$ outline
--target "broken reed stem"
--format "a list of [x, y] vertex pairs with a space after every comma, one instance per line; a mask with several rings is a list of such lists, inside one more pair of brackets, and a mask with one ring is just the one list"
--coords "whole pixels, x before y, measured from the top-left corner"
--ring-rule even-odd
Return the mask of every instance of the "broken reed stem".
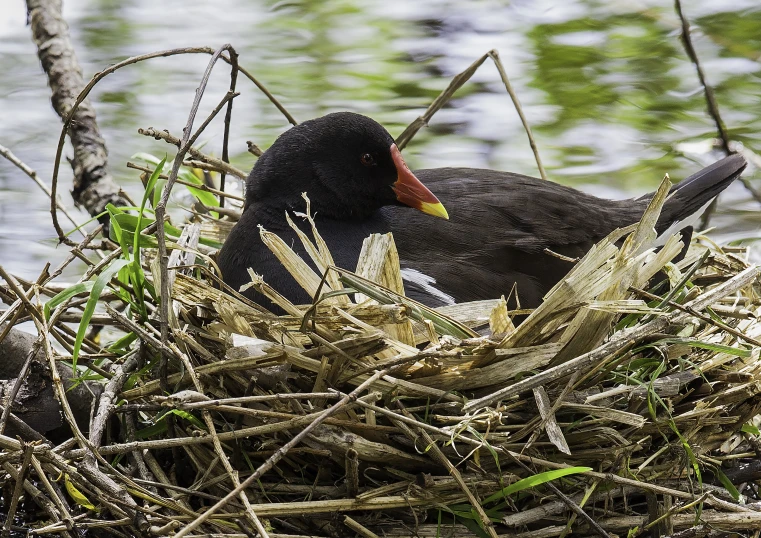
[[348, 516], [344, 516], [343, 523], [349, 528], [353, 531], [357, 533], [357, 535], [366, 538], [380, 538], [380, 536], [373, 532], [368, 529], [352, 518]]
[[[665, 300], [665, 305], [689, 314], [698, 318], [709, 325], [713, 325], [743, 341], [761, 348], [761, 341], [733, 328], [726, 324], [709, 316], [697, 311], [693, 308], [676, 303], [670, 300]], [[652, 294], [644, 290], [632, 287], [631, 289], [636, 293], [651, 300], [664, 300], [660, 296]]]
[[[578, 371], [580, 372], [622, 348], [631, 340], [635, 340], [664, 329], [669, 325], [688, 315], [682, 312], [673, 312], [656, 319], [644, 325], [630, 329], [625, 329], [616, 333], [611, 340], [599, 347], [576, 358], [479, 399], [469, 401], [463, 407], [463, 412], [470, 412], [482, 407], [494, 404], [499, 401], [519, 394]], [[730, 280], [684, 306], [697, 310], [702, 309], [716, 301], [741, 289], [757, 278], [759, 273], [759, 266], [751, 266]]]

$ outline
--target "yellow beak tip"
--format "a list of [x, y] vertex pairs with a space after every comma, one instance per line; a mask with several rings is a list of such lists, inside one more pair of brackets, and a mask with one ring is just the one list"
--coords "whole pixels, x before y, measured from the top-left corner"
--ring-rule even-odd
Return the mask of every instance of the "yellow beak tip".
[[449, 218], [446, 208], [440, 203], [432, 203], [422, 202], [420, 209], [423, 213], [448, 220]]

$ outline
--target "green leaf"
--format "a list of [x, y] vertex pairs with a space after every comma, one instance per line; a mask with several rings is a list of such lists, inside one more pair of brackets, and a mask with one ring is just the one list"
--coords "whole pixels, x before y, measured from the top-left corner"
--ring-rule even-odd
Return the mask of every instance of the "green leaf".
[[91, 503], [83, 493], [77, 489], [75, 485], [72, 483], [68, 474], [64, 472], [64, 478], [65, 488], [70, 497], [79, 505], [83, 507], [88, 510], [95, 510], [95, 506]]
[[717, 476], [722, 484], [729, 493], [731, 494], [735, 501], [740, 501], [740, 493], [728, 477], [724, 474], [720, 468], [716, 468]]
[[465, 517], [459, 514], [457, 514], [460, 523], [479, 538], [489, 538], [489, 536], [482, 527], [480, 523], [480, 518], [473, 519], [472, 517]]
[[500, 500], [514, 493], [527, 489], [535, 487], [542, 484], [568, 475], [584, 473], [593, 470], [589, 467], [571, 467], [567, 468], [559, 469], [544, 472], [522, 479], [506, 487], [483, 500], [483, 505]]
[[699, 340], [688, 338], [663, 338], [654, 344], [675, 344], [680, 343], [689, 345], [696, 348], [705, 349], [711, 351], [729, 354], [734, 356], [747, 358], [751, 356], [751, 350], [724, 345], [703, 342]]
[[106, 349], [110, 352], [115, 353], [122, 351], [125, 351], [129, 345], [133, 343], [137, 338], [137, 334], [130, 332], [120, 338], [115, 342]]
[[742, 426], [741, 431], [744, 433], [746, 433], [758, 436], [759, 435], [761, 435], [761, 431], [755, 426], [747, 423]]
[[65, 237], [68, 237], [73, 234], [77, 231], [83, 228], [87, 225], [99, 219], [107, 213], [107, 211], [103, 211], [77, 226], [64, 234]]
[[123, 214], [119, 208], [109, 203], [106, 208], [110, 216], [109, 237], [112, 240], [118, 243], [122, 248], [124, 256], [128, 256], [128, 252], [125, 248], [123, 235], [121, 226], [117, 219], [117, 216]]
[[133, 249], [132, 270], [130, 276], [138, 303], [140, 314], [143, 320], [148, 319], [147, 311], [144, 300], [144, 288], [145, 278], [141, 264], [140, 233], [142, 229], [142, 222], [148, 198], [158, 179], [162, 171], [166, 161], [166, 156], [157, 166], [147, 182], [137, 217], [137, 221], [133, 235]]
[[[132, 244], [134, 240], [134, 233], [138, 225], [138, 216], [125, 213], [122, 213], [115, 216], [112, 222], [117, 222], [120, 228], [127, 236], [126, 240], [128, 244]], [[139, 243], [141, 248], [157, 248], [158, 243], [155, 237], [141, 234], [139, 237]], [[181, 230], [166, 222], [164, 228], [167, 236], [171, 238], [178, 238], [181, 234]], [[222, 243], [207, 238], [201, 237], [199, 243], [215, 248], [221, 248]], [[140, 221], [141, 231], [155, 222], [154, 218], [144, 216]]]
[[155, 357], [154, 359], [147, 361], [145, 365], [141, 369], [129, 376], [127, 380], [124, 385], [124, 390], [129, 390], [135, 387], [140, 379], [147, 373], [153, 369], [156, 365], [157, 360]]
[[[208, 207], [219, 207], [219, 202], [215, 195], [206, 191], [186, 185], [187, 190], [197, 199], [203, 204]], [[178, 172], [178, 178], [188, 183], [192, 183], [198, 185], [203, 185], [203, 181], [194, 174], [188, 167], [182, 166]], [[152, 164], [157, 168], [165, 163], [166, 157], [161, 161], [155, 156], [145, 153], [136, 153], [132, 158]], [[163, 189], [163, 184], [155, 191], [153, 203], [154, 207], [157, 205], [160, 198], [160, 194]], [[218, 217], [217, 213], [213, 212], [214, 217]], [[147, 193], [151, 191], [151, 189], [146, 188]], [[162, 179], [162, 183], [166, 181]]]
[[47, 321], [50, 319], [51, 311], [59, 305], [71, 298], [82, 293], [90, 292], [93, 286], [94, 282], [90, 281], [77, 283], [55, 295], [55, 296], [45, 303], [44, 308], [44, 315]]
[[129, 260], [120, 259], [113, 262], [100, 274], [93, 285], [80, 322], [75, 341], [72, 356], [72, 367], [76, 369], [77, 358], [89, 323], [94, 313], [97, 302], [103, 290], [110, 281], [113, 276], [125, 266], [129, 264]]
[[178, 409], [172, 409], [170, 412], [190, 422], [198, 428], [205, 431], [207, 430], [206, 425], [196, 417], [190, 413], [186, 411]]
[[[188, 186], [185, 186], [190, 193], [200, 201], [200, 202], [208, 207], [218, 207], [219, 203], [215, 195], [210, 192]], [[178, 176], [186, 182], [200, 185], [204, 185], [203, 181], [190, 171], [185, 168], [181, 168], [178, 174]], [[212, 213], [216, 216], [219, 216], [215, 213]]]
[[156, 184], [153, 193], [152, 205], [155, 209], [159, 205], [164, 187], [167, 181], [166, 179], [159, 179]]
[[145, 439], [149, 438], [165, 433], [168, 429], [166, 422], [161, 420], [156, 423], [152, 425], [134, 432], [137, 439]]
[[687, 439], [682, 435], [673, 419], [669, 420], [669, 425], [671, 429], [678, 437], [687, 456], [687, 457], [691, 464], [696, 477], [699, 483], [702, 484], [702, 475], [698, 461]]

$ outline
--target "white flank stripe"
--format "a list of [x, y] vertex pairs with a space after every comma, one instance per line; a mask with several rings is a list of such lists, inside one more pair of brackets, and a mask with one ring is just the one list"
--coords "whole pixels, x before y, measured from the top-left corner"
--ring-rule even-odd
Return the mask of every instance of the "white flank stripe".
[[685, 227], [694, 225], [699, 219], [713, 200], [712, 198], [698, 210], [684, 219], [673, 223], [669, 228], [656, 238], [655, 246], [663, 246], [668, 239], [670, 237]]
[[401, 270], [402, 279], [416, 285], [423, 289], [428, 294], [442, 301], [447, 305], [454, 305], [455, 301], [453, 297], [434, 287], [433, 284], [436, 284], [436, 279], [420, 272], [414, 269], [406, 268]]

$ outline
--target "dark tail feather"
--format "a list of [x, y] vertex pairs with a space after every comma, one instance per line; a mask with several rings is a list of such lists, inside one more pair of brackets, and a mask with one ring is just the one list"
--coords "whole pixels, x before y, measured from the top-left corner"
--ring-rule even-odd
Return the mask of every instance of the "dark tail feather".
[[660, 234], [666, 230], [674, 223], [686, 219], [699, 210], [725, 189], [737, 178], [747, 165], [746, 161], [739, 153], [727, 157], [701, 170], [685, 179], [671, 188], [669, 197], [664, 206], [655, 230]]

